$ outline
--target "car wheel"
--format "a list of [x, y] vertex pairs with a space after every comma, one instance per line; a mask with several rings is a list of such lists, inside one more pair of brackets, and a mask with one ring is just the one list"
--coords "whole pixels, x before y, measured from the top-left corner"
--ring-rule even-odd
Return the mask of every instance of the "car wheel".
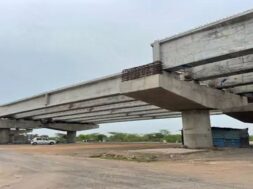
[[51, 142], [50, 141], [49, 145], [53, 145], [55, 143]]
[[37, 145], [37, 143], [35, 142], [33, 143], [31, 144], [33, 145]]

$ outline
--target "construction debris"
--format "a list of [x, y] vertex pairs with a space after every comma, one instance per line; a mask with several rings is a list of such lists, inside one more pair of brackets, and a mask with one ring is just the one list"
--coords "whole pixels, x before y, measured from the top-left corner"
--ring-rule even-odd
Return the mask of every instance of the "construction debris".
[[128, 69], [123, 70], [122, 75], [122, 82], [132, 80], [148, 76], [157, 74], [161, 74], [163, 69], [162, 68], [162, 63], [160, 61], [156, 61], [158, 62], [155, 62], [141, 66]]

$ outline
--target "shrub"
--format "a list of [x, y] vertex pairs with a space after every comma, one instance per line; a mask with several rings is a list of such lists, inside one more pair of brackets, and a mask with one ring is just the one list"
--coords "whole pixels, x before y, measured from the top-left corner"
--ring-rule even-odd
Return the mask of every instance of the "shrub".
[[84, 135], [84, 134], [79, 135], [77, 138], [78, 141], [92, 141], [97, 142], [107, 140], [107, 141], [116, 142], [162, 142], [164, 141], [173, 143], [177, 142], [181, 142], [181, 135], [179, 134], [174, 134], [176, 135], [170, 134], [170, 132], [166, 130], [161, 130], [160, 132], [147, 134], [143, 135], [135, 134], [122, 133], [112, 132], [111, 131], [110, 136], [102, 135], [104, 134], [99, 134], [97, 133]]

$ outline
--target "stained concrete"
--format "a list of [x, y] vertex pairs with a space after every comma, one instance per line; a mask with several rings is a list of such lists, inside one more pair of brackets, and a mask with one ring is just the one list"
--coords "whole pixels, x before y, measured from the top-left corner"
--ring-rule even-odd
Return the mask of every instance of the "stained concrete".
[[237, 107], [233, 108], [224, 110], [223, 113], [229, 116], [246, 123], [253, 123], [253, 103], [250, 103], [246, 106]]
[[198, 84], [184, 81], [180, 81], [171, 74], [164, 72], [163, 74], [159, 74], [128, 81], [121, 83], [121, 92], [128, 96], [148, 103], [168, 110], [177, 111], [191, 110], [202, 109], [220, 109], [220, 110], [239, 106], [243, 106], [248, 104], [247, 98], [237, 95], [206, 87], [207, 86], [201, 86]]
[[189, 148], [209, 148], [213, 147], [212, 135], [211, 128], [209, 112], [208, 110], [193, 110], [189, 111], [183, 111], [182, 113], [183, 129], [184, 145]]
[[2, 128], [1, 130], [0, 128], [0, 144], [8, 144], [10, 141], [10, 129], [6, 128]]
[[76, 131], [67, 131], [67, 143], [75, 143], [76, 133]]
[[[179, 69], [183, 68], [183, 66], [187, 67], [201, 65], [224, 60], [249, 54], [252, 54], [253, 50], [253, 46], [252, 41], [253, 37], [252, 33], [253, 29], [253, 12], [251, 9], [250, 11], [224, 19], [218, 21], [177, 35], [154, 42], [153, 48], [159, 48], [153, 50], [154, 54], [154, 59], [164, 62], [164, 68], [172, 70]], [[158, 46], [154, 44], [159, 43]], [[159, 52], [159, 56], [157, 55]]]

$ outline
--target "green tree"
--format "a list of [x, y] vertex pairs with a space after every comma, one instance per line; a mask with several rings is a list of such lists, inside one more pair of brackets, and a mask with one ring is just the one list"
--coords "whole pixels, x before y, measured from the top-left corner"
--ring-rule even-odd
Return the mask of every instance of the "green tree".
[[253, 141], [253, 136], [252, 134], [249, 138], [250, 141]]
[[66, 138], [66, 134], [60, 133], [56, 133], [55, 136], [56, 134], [55, 139], [57, 142], [58, 143], [66, 143], [67, 142]]
[[165, 130], [160, 130], [160, 133], [165, 136], [169, 135], [170, 133], [170, 131], [163, 129]]
[[165, 141], [173, 143], [174, 142], [181, 142], [181, 135], [177, 134], [177, 135], [170, 134], [170, 132], [166, 130], [162, 130], [159, 132], [155, 133], [151, 133], [143, 135], [135, 134], [124, 133], [112, 132], [111, 131], [110, 136], [102, 135], [104, 134], [99, 134], [97, 133], [84, 135], [84, 134], [79, 135], [77, 138], [78, 141], [93, 141], [97, 142], [107, 140], [107, 141], [116, 142], [161, 142]]

